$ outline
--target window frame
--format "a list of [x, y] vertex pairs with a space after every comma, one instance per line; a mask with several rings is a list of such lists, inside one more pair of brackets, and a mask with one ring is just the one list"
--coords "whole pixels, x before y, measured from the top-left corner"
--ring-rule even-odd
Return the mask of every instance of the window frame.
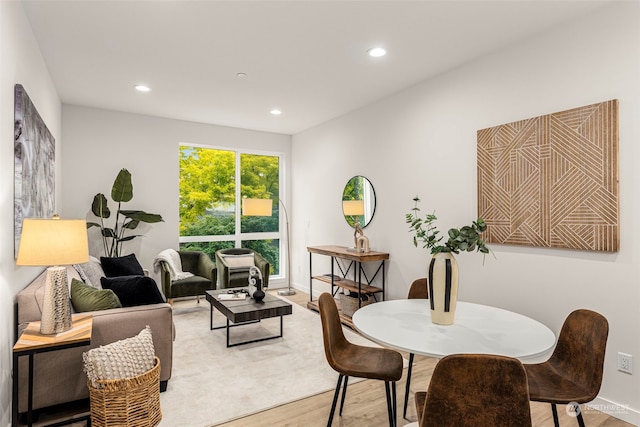
[[[218, 146], [180, 142], [177, 149], [180, 156], [180, 147], [188, 147], [217, 150], [230, 151], [235, 153], [235, 233], [230, 235], [186, 236], [181, 236], [179, 230], [178, 235], [179, 244], [193, 242], [212, 242], [233, 241], [236, 248], [242, 247], [242, 241], [259, 240], [279, 240], [279, 270], [277, 274], [270, 275], [270, 282], [273, 278], [278, 281], [286, 278], [286, 271], [288, 271], [286, 252], [286, 222], [284, 212], [279, 209], [278, 232], [261, 232], [241, 233], [241, 206], [242, 200], [241, 187], [241, 158], [242, 154], [269, 156], [278, 158], [278, 198], [287, 207], [286, 190], [286, 173], [285, 152], [257, 150], [224, 146]], [[180, 187], [180, 168], [178, 168], [178, 190]], [[179, 223], [178, 230], [181, 220], [180, 214], [178, 214]]]

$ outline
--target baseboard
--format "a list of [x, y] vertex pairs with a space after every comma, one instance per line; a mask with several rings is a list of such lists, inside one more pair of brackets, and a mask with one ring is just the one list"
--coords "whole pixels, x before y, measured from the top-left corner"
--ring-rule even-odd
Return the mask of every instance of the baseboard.
[[591, 408], [636, 426], [640, 426], [640, 411], [631, 408], [626, 404], [617, 403], [600, 397], [598, 397], [591, 402], [582, 406], [587, 406], [582, 410], [585, 412]]

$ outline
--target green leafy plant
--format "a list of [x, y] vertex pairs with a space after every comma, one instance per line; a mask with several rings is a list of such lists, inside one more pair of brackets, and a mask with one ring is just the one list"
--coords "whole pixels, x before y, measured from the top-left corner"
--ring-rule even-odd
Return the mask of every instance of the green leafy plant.
[[160, 215], [149, 213], [139, 210], [125, 210], [121, 209], [122, 203], [131, 201], [133, 197], [133, 187], [130, 172], [126, 169], [121, 169], [118, 174], [114, 182], [111, 192], [111, 199], [118, 204], [115, 219], [115, 223], [112, 228], [105, 226], [105, 219], [110, 218], [111, 212], [108, 206], [108, 201], [103, 193], [95, 194], [91, 208], [92, 213], [100, 219], [99, 223], [95, 222], [87, 222], [87, 228], [96, 227], [100, 228], [105, 256], [110, 257], [116, 257], [120, 256], [123, 242], [129, 241], [142, 236], [139, 234], [132, 234], [126, 235], [128, 231], [136, 229], [141, 222], [150, 223], [155, 223], [164, 221]]
[[470, 225], [459, 228], [451, 228], [448, 232], [448, 238], [442, 245], [443, 236], [439, 236], [439, 232], [433, 222], [437, 219], [434, 213], [426, 214], [424, 218], [419, 217], [420, 210], [418, 206], [420, 200], [417, 195], [414, 199], [414, 207], [411, 213], [406, 213], [406, 223], [409, 224], [409, 231], [415, 233], [413, 237], [413, 243], [417, 248], [419, 242], [433, 254], [444, 252], [451, 252], [457, 254], [462, 251], [472, 252], [475, 251], [485, 254], [490, 252], [484, 241], [479, 235], [486, 230], [487, 226], [483, 219], [479, 218]]

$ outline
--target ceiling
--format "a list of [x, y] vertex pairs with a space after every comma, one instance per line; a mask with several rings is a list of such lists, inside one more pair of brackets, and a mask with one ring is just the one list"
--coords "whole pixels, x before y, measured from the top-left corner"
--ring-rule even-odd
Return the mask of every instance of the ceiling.
[[[294, 134], [388, 96], [439, 74], [601, 7], [612, 1], [478, 0], [371, 1], [299, 0], [276, 1], [154, 0], [21, 0], [62, 103], [287, 134]], [[365, 51], [373, 46], [382, 46], [389, 52], [382, 58], [370, 58]], [[140, 82], [150, 86], [151, 92], [139, 93], [132, 87]], [[279, 117], [269, 114], [274, 107], [283, 110]]]

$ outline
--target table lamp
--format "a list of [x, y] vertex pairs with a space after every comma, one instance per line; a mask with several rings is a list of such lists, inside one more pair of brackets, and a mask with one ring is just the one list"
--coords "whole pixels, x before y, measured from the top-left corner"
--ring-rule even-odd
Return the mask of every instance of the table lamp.
[[40, 332], [42, 334], [55, 334], [69, 330], [72, 326], [68, 283], [66, 265], [87, 262], [89, 258], [86, 221], [74, 219], [64, 220], [55, 215], [52, 219], [42, 219], [28, 218], [24, 219], [19, 249], [16, 264], [23, 266], [48, 266], [46, 278]]
[[[244, 198], [242, 201], [242, 211], [244, 216], [272, 216], [272, 209], [273, 199]], [[289, 288], [277, 291], [279, 295], [288, 296], [295, 294], [295, 290], [291, 288], [291, 266], [290, 247], [289, 224], [288, 216], [286, 208], [283, 202], [279, 198], [279, 202], [282, 206], [285, 216], [286, 223], [287, 241], [286, 239], [287, 265], [288, 272], [287, 275], [288, 287]]]

